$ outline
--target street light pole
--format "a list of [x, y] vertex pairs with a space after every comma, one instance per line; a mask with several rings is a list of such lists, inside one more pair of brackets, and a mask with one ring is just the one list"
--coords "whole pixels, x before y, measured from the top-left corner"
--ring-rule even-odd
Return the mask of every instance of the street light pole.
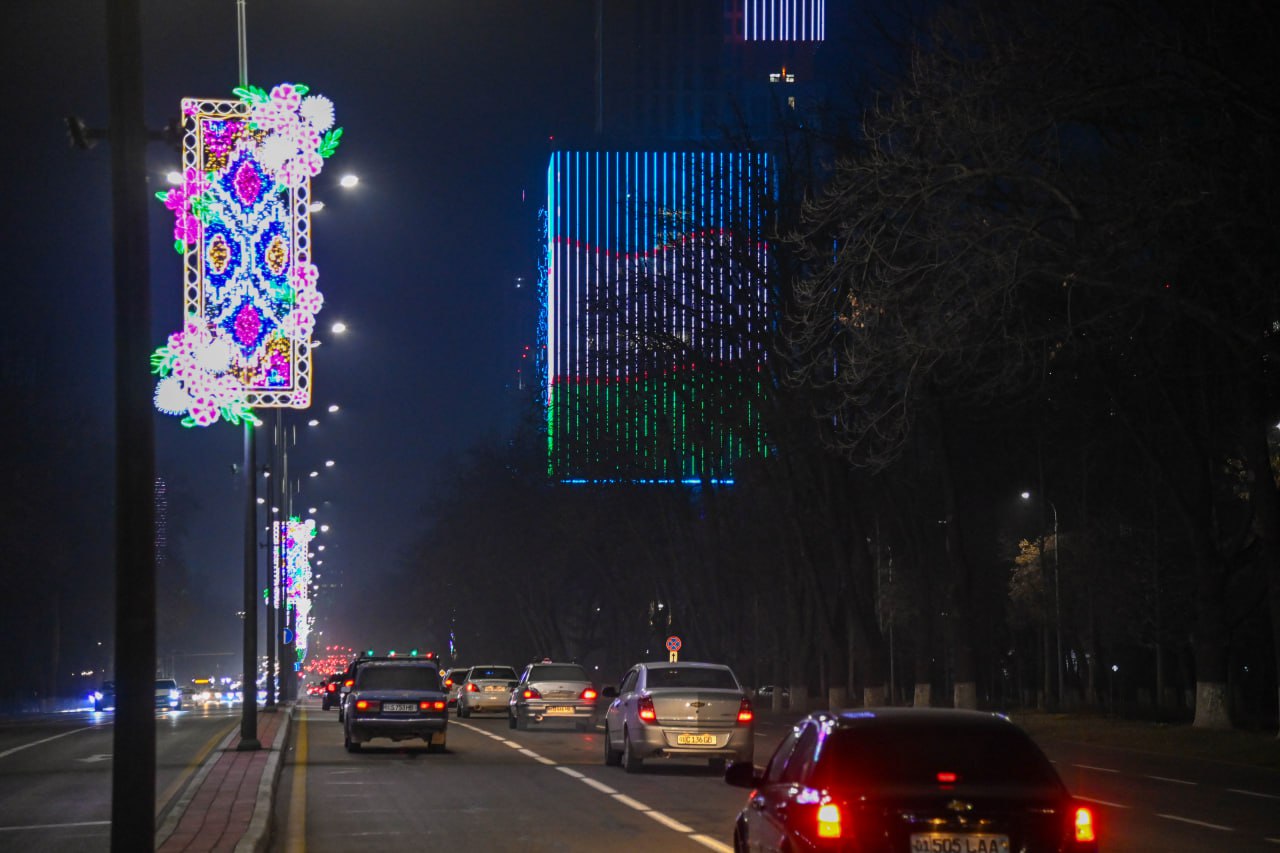
[[1062, 644], [1062, 631], [1060, 589], [1060, 552], [1058, 514], [1055, 506], [1051, 500], [1049, 504], [1052, 511], [1053, 521], [1054, 547], [1055, 624], [1056, 630], [1057, 687], [1059, 710], [1065, 705], [1064, 680], [1064, 666]]

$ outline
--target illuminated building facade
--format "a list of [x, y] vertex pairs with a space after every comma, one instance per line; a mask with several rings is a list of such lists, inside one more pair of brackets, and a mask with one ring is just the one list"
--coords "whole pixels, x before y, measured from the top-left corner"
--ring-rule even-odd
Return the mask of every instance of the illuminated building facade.
[[762, 210], [775, 195], [774, 159], [767, 152], [782, 119], [797, 112], [805, 100], [817, 51], [825, 38], [825, 0], [596, 0], [595, 128], [587, 141], [566, 142], [552, 153], [548, 170], [541, 327], [550, 475], [561, 482], [730, 482], [738, 461], [767, 452], [759, 411], [764, 326], [769, 320]]
[[773, 191], [769, 155], [717, 152], [629, 152], [563, 151], [553, 153], [548, 171], [546, 290], [546, 396], [550, 473], [562, 482], [728, 482], [737, 459], [765, 452], [758, 410], [759, 328], [764, 319], [764, 246], [751, 236], [759, 232], [762, 200]]

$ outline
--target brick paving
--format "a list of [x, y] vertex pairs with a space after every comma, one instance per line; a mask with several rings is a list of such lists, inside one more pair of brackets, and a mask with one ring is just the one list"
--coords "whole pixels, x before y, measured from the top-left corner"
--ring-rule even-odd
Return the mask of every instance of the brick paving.
[[214, 851], [254, 850], [265, 849], [271, 806], [271, 793], [285, 744], [292, 710], [282, 706], [278, 711], [267, 713], [260, 709], [257, 715], [257, 736], [262, 749], [242, 752], [237, 749], [241, 739], [238, 728], [209, 758], [174, 808], [176, 815], [171, 815], [158, 835], [157, 849], [163, 853], [210, 853]]

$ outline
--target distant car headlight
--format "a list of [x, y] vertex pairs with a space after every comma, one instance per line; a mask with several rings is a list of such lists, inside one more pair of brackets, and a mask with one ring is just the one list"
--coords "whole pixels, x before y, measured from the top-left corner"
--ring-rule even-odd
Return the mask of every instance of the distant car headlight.
[[99, 691], [93, 691], [92, 697], [96, 700], [100, 700], [103, 698], [103, 694]]

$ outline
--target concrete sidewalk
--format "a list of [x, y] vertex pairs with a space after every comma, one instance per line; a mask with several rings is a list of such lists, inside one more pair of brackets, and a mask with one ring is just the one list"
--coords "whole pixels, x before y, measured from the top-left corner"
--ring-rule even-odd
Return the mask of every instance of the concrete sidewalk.
[[267, 849], [274, 793], [288, 739], [294, 706], [282, 706], [275, 712], [257, 711], [257, 736], [262, 749], [239, 752], [240, 732], [238, 725], [208, 758], [186, 788], [157, 831], [155, 849], [167, 853], [205, 853], [209, 851], [234, 851], [259, 853]]

